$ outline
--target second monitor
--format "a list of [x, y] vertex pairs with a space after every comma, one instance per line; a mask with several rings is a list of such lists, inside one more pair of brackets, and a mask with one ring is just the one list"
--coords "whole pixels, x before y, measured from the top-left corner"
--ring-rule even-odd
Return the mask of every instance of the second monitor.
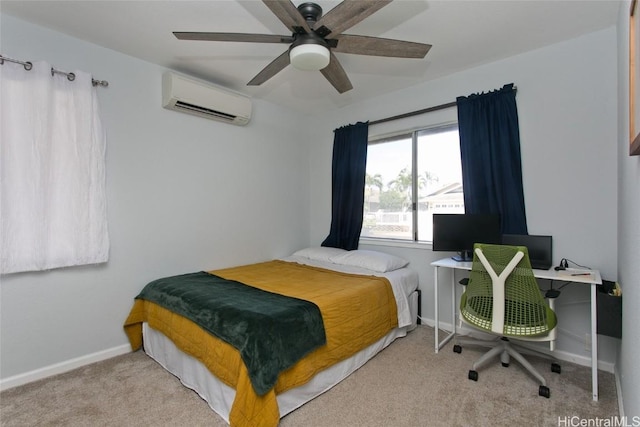
[[534, 235], [520, 235], [506, 234], [502, 236], [502, 245], [523, 246], [527, 247], [532, 268], [536, 269], [547, 270], [552, 266], [552, 236]]

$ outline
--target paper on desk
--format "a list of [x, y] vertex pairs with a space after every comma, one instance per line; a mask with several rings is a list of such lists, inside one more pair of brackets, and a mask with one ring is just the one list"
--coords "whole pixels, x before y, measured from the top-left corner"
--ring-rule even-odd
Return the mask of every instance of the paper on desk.
[[558, 271], [558, 276], [562, 277], [573, 278], [581, 277], [588, 278], [594, 278], [594, 272], [586, 269], [566, 268], [566, 269]]

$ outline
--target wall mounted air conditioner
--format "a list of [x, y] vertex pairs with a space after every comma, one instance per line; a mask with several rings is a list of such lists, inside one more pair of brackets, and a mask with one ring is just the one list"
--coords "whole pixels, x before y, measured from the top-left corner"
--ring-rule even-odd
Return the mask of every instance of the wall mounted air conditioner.
[[211, 84], [195, 80], [167, 71], [163, 76], [162, 84], [163, 98], [163, 107], [169, 109], [210, 119], [238, 125], [246, 125], [250, 120], [252, 108], [251, 101], [247, 96], [224, 89]]

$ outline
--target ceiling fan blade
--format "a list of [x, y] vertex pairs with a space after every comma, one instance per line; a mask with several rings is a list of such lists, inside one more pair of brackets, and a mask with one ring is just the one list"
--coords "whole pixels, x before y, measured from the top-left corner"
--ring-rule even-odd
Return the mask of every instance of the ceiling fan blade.
[[328, 66], [320, 70], [325, 77], [334, 87], [339, 93], [343, 93], [352, 89], [353, 87], [346, 73], [335, 55], [331, 51], [330, 56], [330, 62]]
[[263, 2], [278, 18], [286, 27], [294, 33], [296, 33], [299, 28], [303, 29], [305, 33], [310, 33], [311, 31], [306, 21], [293, 3], [289, 0], [263, 0]]
[[322, 37], [329, 35], [333, 38], [355, 25], [391, 2], [393, 0], [345, 0], [339, 4], [322, 17], [314, 26], [314, 30]]
[[176, 38], [183, 40], [217, 41], [245, 42], [262, 43], [293, 43], [293, 37], [288, 36], [261, 34], [235, 33], [200, 32], [173, 32]]
[[260, 85], [268, 80], [276, 74], [281, 71], [288, 66], [290, 62], [289, 55], [289, 51], [287, 50], [269, 64], [254, 77], [247, 85], [252, 86], [256, 86]]
[[332, 49], [336, 52], [363, 55], [405, 58], [424, 58], [432, 46], [427, 44], [398, 40], [373, 37], [342, 34], [337, 39], [337, 46]]

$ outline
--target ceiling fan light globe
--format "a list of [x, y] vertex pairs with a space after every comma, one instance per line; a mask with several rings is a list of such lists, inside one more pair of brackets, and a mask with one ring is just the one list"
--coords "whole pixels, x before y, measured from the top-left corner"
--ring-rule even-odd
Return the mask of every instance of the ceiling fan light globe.
[[309, 71], [317, 71], [322, 69], [329, 65], [330, 61], [330, 54], [329, 49], [321, 45], [313, 44], [302, 44], [292, 48], [289, 54], [290, 58], [290, 63], [297, 69]]

